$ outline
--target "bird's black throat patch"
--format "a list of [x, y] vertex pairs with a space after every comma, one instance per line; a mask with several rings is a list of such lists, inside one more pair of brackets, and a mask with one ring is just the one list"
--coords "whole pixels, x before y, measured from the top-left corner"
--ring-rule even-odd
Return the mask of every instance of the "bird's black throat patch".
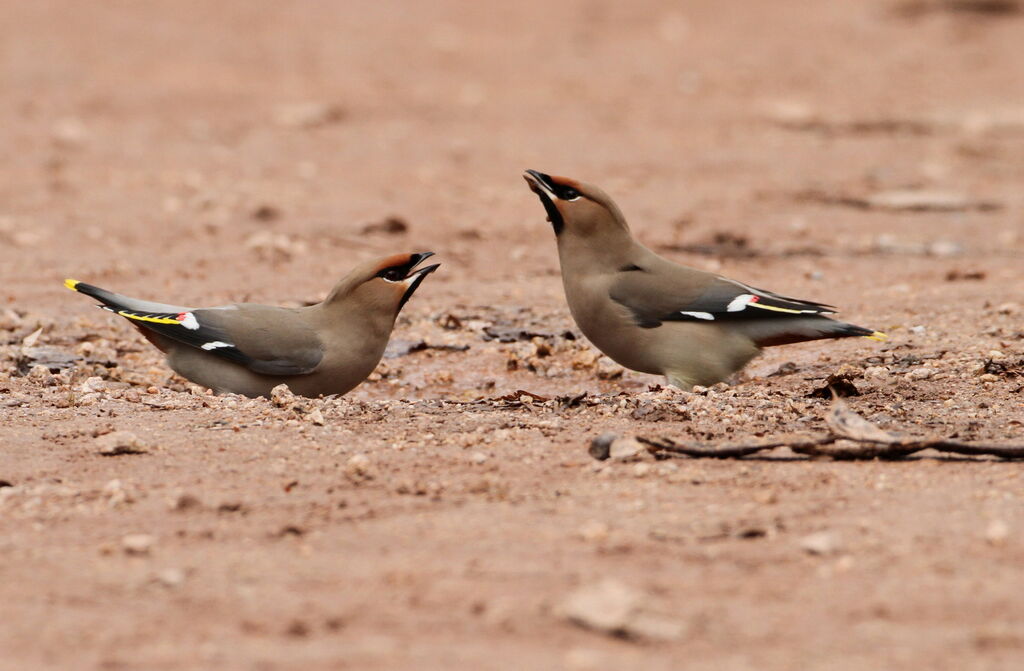
[[558, 236], [564, 229], [565, 223], [561, 214], [547, 194], [540, 189], [534, 189], [534, 191], [542, 203], [546, 211], [548, 220], [552, 225], [555, 235]]

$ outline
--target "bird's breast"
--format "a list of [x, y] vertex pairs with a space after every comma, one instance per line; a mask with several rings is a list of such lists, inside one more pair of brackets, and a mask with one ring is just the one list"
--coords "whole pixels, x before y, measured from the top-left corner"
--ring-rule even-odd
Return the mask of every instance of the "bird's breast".
[[599, 276], [564, 282], [566, 299], [575, 322], [586, 338], [604, 354], [626, 368], [642, 372], [660, 374], [661, 370], [651, 356], [653, 342], [656, 337], [655, 329], [642, 328], [636, 324], [628, 309], [611, 298], [609, 293], [610, 281]]

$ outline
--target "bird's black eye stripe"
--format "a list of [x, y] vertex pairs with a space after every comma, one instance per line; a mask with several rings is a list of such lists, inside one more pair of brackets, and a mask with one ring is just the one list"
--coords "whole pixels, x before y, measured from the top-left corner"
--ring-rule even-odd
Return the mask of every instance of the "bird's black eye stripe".
[[383, 269], [377, 273], [377, 276], [382, 278], [388, 281], [395, 282], [405, 279], [406, 276], [405, 267], [391, 267]]
[[632, 263], [624, 266], [619, 269], [620, 272], [644, 271], [644, 269], [637, 265]]
[[557, 197], [561, 199], [570, 201], [578, 198], [582, 195], [575, 188], [555, 183], [554, 186], [554, 190]]

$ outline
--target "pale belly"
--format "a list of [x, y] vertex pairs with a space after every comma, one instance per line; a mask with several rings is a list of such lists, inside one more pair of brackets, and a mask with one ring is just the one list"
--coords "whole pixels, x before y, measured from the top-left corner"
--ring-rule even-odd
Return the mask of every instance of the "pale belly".
[[576, 323], [590, 342], [604, 354], [626, 368], [640, 372], [667, 376], [672, 383], [682, 387], [697, 385], [707, 386], [723, 380], [739, 370], [760, 352], [759, 348], [746, 336], [723, 328], [718, 325], [683, 322], [667, 322], [652, 328], [642, 328], [635, 325], [624, 310], [610, 309], [605, 311], [593, 310], [572, 310]]

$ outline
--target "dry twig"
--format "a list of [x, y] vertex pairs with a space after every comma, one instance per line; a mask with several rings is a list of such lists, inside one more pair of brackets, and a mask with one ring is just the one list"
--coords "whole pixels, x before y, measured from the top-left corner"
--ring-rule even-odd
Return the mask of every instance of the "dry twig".
[[925, 438], [903, 437], [883, 430], [854, 412], [842, 399], [835, 397], [825, 420], [831, 433], [822, 436], [785, 438], [753, 444], [713, 445], [688, 442], [678, 442], [666, 437], [658, 438], [636, 437], [655, 456], [686, 456], [696, 458], [739, 458], [784, 446], [799, 454], [817, 457], [821, 456], [846, 460], [883, 458], [888, 459], [903, 458], [926, 449], [933, 449], [943, 453], [973, 456], [994, 456], [1007, 459], [1024, 458], [1024, 445], [975, 444], [940, 438]]

